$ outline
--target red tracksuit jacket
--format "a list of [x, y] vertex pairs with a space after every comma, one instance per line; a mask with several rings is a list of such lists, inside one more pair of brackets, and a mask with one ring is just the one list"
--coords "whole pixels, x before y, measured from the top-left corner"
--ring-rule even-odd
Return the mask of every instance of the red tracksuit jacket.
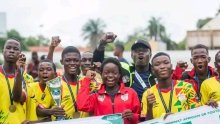
[[[183, 76], [183, 71], [180, 67], [176, 66], [176, 68], [173, 73], [173, 77], [172, 78], [176, 80], [184, 80], [184, 81], [192, 84], [194, 89], [198, 95], [200, 91], [199, 91], [198, 87], [199, 83], [195, 78], [196, 72], [195, 73], [195, 69], [194, 67], [191, 71], [187, 72], [187, 75], [185, 76]], [[210, 73], [210, 75], [208, 76], [213, 77], [218, 75], [214, 70], [214, 68], [213, 68], [209, 66], [208, 65], [208, 69]], [[201, 81], [200, 83], [202, 83]]]
[[133, 112], [133, 119], [129, 121], [128, 119], [124, 119], [124, 123], [127, 124], [137, 124], [139, 119], [140, 111], [140, 103], [136, 92], [132, 89], [124, 86], [124, 83], [120, 83], [120, 88], [118, 92], [115, 96], [113, 101], [112, 101], [110, 96], [106, 93], [105, 87], [103, 84], [100, 89], [97, 93], [90, 94], [90, 89], [89, 87], [90, 83], [90, 79], [86, 78], [84, 78], [81, 82], [81, 87], [77, 96], [77, 107], [79, 111], [92, 112], [95, 116], [99, 116], [104, 115], [118, 113], [122, 113], [124, 110], [129, 109]]

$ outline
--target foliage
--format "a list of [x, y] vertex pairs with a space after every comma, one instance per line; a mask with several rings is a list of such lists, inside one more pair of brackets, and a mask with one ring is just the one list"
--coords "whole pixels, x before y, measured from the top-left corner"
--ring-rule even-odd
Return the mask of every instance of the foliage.
[[113, 43], [110, 43], [106, 45], [105, 50], [106, 51], [114, 51], [115, 46], [116, 44], [120, 44], [125, 45], [124, 42], [120, 41], [121, 40], [117, 40]]
[[105, 50], [106, 51], [114, 51], [114, 44], [112, 43], [110, 43], [106, 45]]
[[124, 43], [125, 51], [130, 51], [131, 50], [131, 46], [133, 45], [136, 40], [141, 39], [148, 41], [149, 39], [148, 34], [147, 34], [145, 29], [137, 29], [135, 32], [127, 37], [127, 41], [128, 42]]
[[148, 27], [147, 25], [145, 29], [140, 29], [136, 31], [131, 35], [128, 36], [128, 40], [127, 41], [125, 44], [125, 50], [131, 50], [131, 47], [134, 42], [138, 39], [142, 39], [148, 41], [153, 38], [154, 39], [157, 41], [157, 40], [161, 40], [162, 42], [166, 43], [167, 47], [167, 50], [173, 50], [177, 49], [177, 44], [172, 40], [171, 39], [169, 35], [167, 35], [166, 31], [166, 27], [162, 24], [160, 22], [160, 18], [152, 17], [148, 22]]
[[3, 63], [3, 61], [0, 57], [0, 65], [4, 64]]
[[0, 53], [1, 53], [3, 49], [5, 43], [7, 39], [5, 38], [0, 38], [0, 50], [1, 48]]
[[99, 19], [93, 20], [91, 19], [83, 26], [82, 31], [83, 31], [82, 35], [84, 36], [84, 40], [87, 40], [88, 39], [92, 50], [94, 50], [96, 47], [100, 38], [101, 38], [102, 33], [103, 35], [103, 30], [106, 26], [103, 20], [102, 20], [98, 18]]
[[29, 36], [28, 39], [27, 37], [25, 41], [28, 46], [48, 46], [49, 40], [50, 39], [46, 38], [42, 35], [38, 35], [37, 37]]
[[24, 41], [25, 38], [21, 36], [19, 32], [14, 29], [11, 29], [11, 30], [7, 32], [8, 39], [9, 38], [15, 39], [20, 41]]
[[37, 37], [31, 36], [30, 36], [26, 38], [20, 35], [20, 33], [14, 29], [12, 29], [7, 32], [7, 37], [5, 38], [0, 38], [0, 49], [3, 49], [5, 43], [7, 39], [15, 39], [21, 42], [21, 46], [23, 51], [27, 51], [28, 49], [28, 47], [33, 46], [48, 46], [49, 40], [50, 39], [46, 38], [42, 35], [36, 36]]
[[40, 45], [40, 41], [35, 37], [31, 36], [29, 36], [25, 41], [28, 46], [39, 46]]
[[37, 41], [38, 41], [40, 46], [48, 46], [48, 44], [50, 40], [42, 35], [38, 35], [37, 37]]
[[25, 41], [25, 38], [21, 36], [19, 32], [14, 29], [12, 29], [8, 31], [7, 34], [7, 39], [11, 39], [9, 38], [14, 39], [15, 39], [21, 42], [21, 44], [22, 50], [27, 51], [28, 49], [28, 48], [24, 41]]
[[162, 35], [161, 38], [162, 42], [166, 43], [167, 47], [167, 50], [173, 50], [177, 49], [177, 45], [176, 42], [173, 41], [169, 38], [171, 37], [166, 34]]
[[213, 19], [209, 17], [208, 18], [202, 19], [200, 19], [198, 20], [196, 25], [197, 29], [200, 29], [201, 28], [211, 20]]
[[177, 49], [180, 50], [185, 50], [186, 48], [186, 37], [185, 39], [177, 44]]
[[166, 32], [165, 27], [164, 25], [160, 24], [160, 18], [158, 18], [152, 17], [148, 22], [149, 24], [147, 28], [147, 29], [149, 32], [149, 34], [147, 34], [151, 37], [149, 38], [154, 38], [152, 37], [157, 38], [158, 36], [162, 37], [165, 32]]

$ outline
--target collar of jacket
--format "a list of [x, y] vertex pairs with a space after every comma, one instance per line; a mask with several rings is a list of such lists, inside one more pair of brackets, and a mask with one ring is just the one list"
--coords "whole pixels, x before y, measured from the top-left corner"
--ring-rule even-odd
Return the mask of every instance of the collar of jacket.
[[[134, 73], [135, 71], [135, 66], [133, 62], [130, 67], [130, 73]], [[150, 71], [151, 74], [152, 72], [151, 68], [152, 66], [149, 62], [149, 66], [148, 71]]]
[[[124, 94], [127, 92], [127, 88], [126, 90], [125, 86], [123, 82], [120, 82], [120, 86], [118, 87], [120, 87], [118, 93], [119, 95], [119, 93]], [[99, 91], [98, 90], [98, 94], [107, 94], [105, 85], [103, 84], [102, 84]]]
[[[213, 70], [215, 69], [210, 66], [208, 66], [208, 71], [210, 72], [211, 76], [211, 77], [216, 76], [217, 76], [217, 73]], [[195, 70], [195, 68], [194, 68], [187, 74], [192, 78], [194, 78], [196, 73]]]
[[[149, 67], [148, 72], [149, 70], [150, 74], [148, 78], [148, 81], [151, 85], [152, 87], [155, 83], [156, 84], [155, 78], [153, 74], [151, 68], [152, 66], [149, 62]], [[135, 71], [135, 66], [133, 63], [130, 67], [130, 75], [131, 73], [130, 82], [130, 87], [132, 85], [135, 74], [134, 75]]]

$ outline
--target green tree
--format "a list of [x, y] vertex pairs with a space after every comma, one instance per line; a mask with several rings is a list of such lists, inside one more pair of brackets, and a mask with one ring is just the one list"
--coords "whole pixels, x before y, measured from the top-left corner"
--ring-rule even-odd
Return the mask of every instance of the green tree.
[[27, 45], [28, 46], [39, 46], [40, 44], [40, 42], [36, 37], [30, 36], [28, 38], [27, 37], [25, 41]]
[[200, 19], [198, 20], [196, 25], [197, 29], [200, 29], [211, 20], [213, 19], [209, 17], [208, 18], [202, 19]]
[[166, 34], [162, 35], [161, 38], [162, 42], [166, 43], [167, 47], [167, 50], [173, 50], [177, 49], [177, 45], [176, 42], [173, 41], [169, 38], [171, 37]]
[[113, 51], [114, 49], [114, 44], [112, 43], [110, 43], [106, 45], [105, 50], [106, 51]]
[[115, 49], [115, 45], [118, 44], [125, 45], [125, 43], [119, 40], [117, 40], [113, 43], [108, 43], [105, 48], [105, 51], [113, 51]]
[[96, 47], [100, 38], [103, 33], [103, 31], [106, 26], [103, 20], [102, 20], [98, 18], [99, 19], [94, 20], [90, 19], [83, 27], [82, 29], [83, 33], [82, 34], [84, 38], [84, 40], [87, 40], [88, 39], [92, 50], [94, 50]]
[[124, 48], [125, 46], [125, 51], [131, 51], [131, 47], [137, 39], [143, 39], [135, 36], [129, 36], [127, 42], [126, 41]]
[[[157, 42], [157, 40], [161, 40], [162, 42], [166, 43], [167, 47], [167, 50], [175, 50], [177, 48], [177, 44], [169, 38], [171, 37], [167, 35], [165, 26], [164, 25], [160, 23], [160, 20], [161, 18], [152, 17], [149, 21], [149, 25], [148, 25], [147, 29], [149, 33], [149, 37], [152, 38], [156, 38], [156, 40]], [[157, 39], [158, 38], [159, 38], [161, 39]]]
[[5, 43], [7, 39], [5, 38], [0, 38], [0, 50], [1, 48], [0, 52], [1, 54]]
[[185, 39], [177, 44], [177, 49], [180, 50], [185, 50], [186, 48], [186, 37]]
[[[48, 46], [49, 41], [50, 40], [42, 35], [36, 36], [37, 37], [31, 36], [27, 37], [27, 38], [20, 35], [20, 34], [17, 30], [13, 29], [9, 30], [7, 33], [7, 37], [5, 38], [0, 38], [0, 49], [3, 49], [5, 43], [7, 39], [15, 39], [21, 42], [21, 46], [23, 51], [27, 51], [28, 49], [28, 47], [33, 46]], [[1, 50], [0, 52], [2, 52]]]
[[48, 46], [49, 40], [50, 39], [46, 38], [42, 35], [38, 35], [37, 37], [30, 36], [27, 38], [26, 38], [25, 42], [27, 46]]
[[11, 30], [7, 32], [7, 36], [9, 40], [10, 38], [18, 40], [22, 43], [21, 44], [22, 50], [27, 51], [28, 49], [28, 48], [24, 41], [25, 41], [25, 38], [21, 36], [19, 32], [14, 29], [11, 29]]
[[37, 38], [40, 45], [44, 46], [48, 46], [50, 44], [48, 44], [50, 40], [44, 36], [42, 35], [38, 35]]
[[160, 23], [160, 18], [152, 17], [148, 22], [149, 24], [147, 28], [148, 32], [149, 30], [149, 35], [151, 39], [152, 37], [157, 38], [158, 36], [162, 37], [162, 34], [163, 36], [166, 31], [165, 28], [166, 27], [161, 24]]
[[8, 38], [12, 38], [20, 41], [24, 41], [25, 38], [21, 36], [19, 32], [14, 29], [12, 29], [8, 31], [7, 34]]
[[142, 39], [148, 41], [150, 39], [147, 33], [146, 29], [136, 29], [134, 33], [130, 35], [128, 35], [126, 42], [124, 44], [125, 51], [130, 51], [131, 49], [131, 47], [136, 40], [138, 39]]
[[148, 26], [144, 29], [140, 29], [136, 30], [133, 34], [129, 35], [125, 44], [124, 43], [125, 50], [126, 50], [130, 51], [131, 49], [132, 44], [138, 39], [142, 39], [148, 41], [153, 38], [158, 38], [158, 37], [161, 39], [157, 39], [155, 40], [160, 40], [165, 43], [166, 43], [167, 47], [167, 50], [172, 50], [177, 49], [177, 45], [174, 41], [169, 38], [171, 37], [167, 35], [165, 26], [164, 25], [160, 23], [160, 18], [158, 18], [152, 17], [148, 22]]

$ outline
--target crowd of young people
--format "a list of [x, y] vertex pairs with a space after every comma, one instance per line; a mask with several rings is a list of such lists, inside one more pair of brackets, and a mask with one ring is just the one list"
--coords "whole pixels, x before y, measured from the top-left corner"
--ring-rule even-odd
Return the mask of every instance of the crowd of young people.
[[[88, 51], [81, 54], [79, 50], [73, 46], [66, 46], [62, 52], [60, 62], [63, 66], [63, 75], [58, 75], [56, 71], [56, 67], [53, 61], [53, 55], [54, 51], [61, 41], [58, 37], [53, 37], [49, 48], [47, 58], [37, 62], [37, 69], [29, 66], [25, 72], [26, 58], [21, 49], [21, 41], [12, 39], [8, 39], [5, 44], [3, 49], [4, 63], [0, 67], [0, 124], [27, 124], [41, 122], [54, 121], [58, 118], [70, 119], [111, 114], [121, 113], [125, 124], [136, 124], [140, 122], [195, 108], [204, 105], [209, 105], [213, 107], [218, 107], [217, 101], [220, 101], [220, 80], [219, 76], [220, 70], [220, 52], [217, 52], [215, 58], [215, 69], [208, 65], [210, 61], [209, 52], [206, 46], [199, 44], [195, 46], [191, 49], [191, 56], [190, 60], [193, 65], [193, 69], [186, 72], [187, 64], [178, 63], [173, 71], [172, 58], [166, 52], [158, 52], [152, 58], [152, 52], [150, 44], [144, 40], [138, 39], [134, 43], [131, 48], [131, 57], [133, 61], [130, 65], [124, 59], [122, 53], [117, 53], [124, 50], [123, 46], [118, 45], [116, 51], [119, 58], [111, 58], [113, 57], [104, 58], [105, 47], [108, 43], [112, 43], [117, 37], [113, 32], [103, 34], [100, 40], [100, 43], [93, 53]], [[46, 82], [58, 76], [61, 78], [61, 106], [57, 106], [54, 101], [46, 84]], [[32, 78], [31, 74], [34, 74]]]

